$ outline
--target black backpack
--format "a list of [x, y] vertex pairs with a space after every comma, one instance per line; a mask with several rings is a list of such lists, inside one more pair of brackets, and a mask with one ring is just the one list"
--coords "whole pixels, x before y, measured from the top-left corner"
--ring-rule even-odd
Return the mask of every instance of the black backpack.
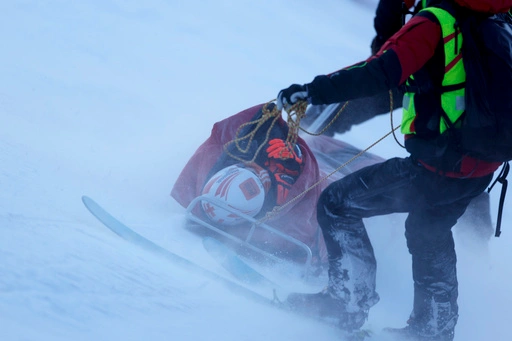
[[460, 130], [461, 144], [462, 149], [470, 155], [482, 160], [489, 161], [506, 162], [512, 159], [512, 27], [510, 13], [483, 17], [471, 15], [461, 19], [460, 26], [463, 37], [462, 53], [466, 74], [465, 112]]
[[485, 161], [494, 162], [506, 162], [512, 160], [512, 18], [510, 13], [488, 15], [469, 10], [456, 5], [453, 1], [445, 0], [437, 6], [449, 12], [456, 20], [456, 28], [462, 33], [463, 41], [461, 50], [466, 73], [465, 94], [465, 113], [458, 119], [462, 122], [451, 122], [447, 115], [443, 115], [446, 122], [452, 128], [457, 127], [450, 132], [458, 137], [460, 151], [466, 154]]
[[505, 163], [500, 173], [488, 190], [489, 192], [498, 181], [502, 186], [495, 237], [501, 234], [500, 228], [505, 195], [508, 184], [506, 178], [510, 168], [508, 163], [512, 158], [512, 17], [510, 12], [492, 15], [487, 15], [464, 9], [449, 1], [444, 1], [438, 6], [446, 10], [456, 18], [457, 24], [463, 36], [462, 51], [464, 65], [466, 73], [465, 96], [465, 113], [459, 118], [461, 127], [455, 128], [456, 122], [451, 122], [446, 114], [444, 118], [449, 125], [451, 132], [459, 143], [458, 147], [463, 153], [484, 161]]

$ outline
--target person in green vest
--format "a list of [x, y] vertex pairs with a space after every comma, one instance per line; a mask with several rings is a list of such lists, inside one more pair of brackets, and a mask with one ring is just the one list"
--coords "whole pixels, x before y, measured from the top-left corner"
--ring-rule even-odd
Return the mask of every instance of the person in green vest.
[[[276, 101], [279, 109], [290, 110], [291, 106], [302, 100], [314, 105], [337, 103], [371, 96], [404, 86], [402, 131], [409, 157], [390, 159], [382, 163], [366, 167], [331, 184], [320, 195], [317, 206], [317, 219], [322, 230], [329, 256], [329, 279], [327, 287], [317, 294], [291, 294], [286, 302], [292, 309], [314, 311], [320, 315], [337, 319], [340, 327], [348, 331], [357, 331], [366, 321], [369, 310], [380, 300], [376, 290], [376, 260], [363, 220], [369, 217], [399, 212], [408, 213], [405, 225], [405, 234], [409, 251], [412, 256], [414, 291], [413, 309], [406, 327], [387, 330], [398, 338], [427, 341], [453, 341], [459, 313], [455, 247], [451, 229], [463, 214], [471, 201], [486, 189], [501, 163], [483, 161], [461, 153], [441, 135], [447, 129], [444, 114], [454, 122], [463, 112], [465, 72], [461, 53], [462, 35], [454, 29], [455, 19], [445, 11], [428, 6], [409, 20], [399, 31], [386, 41], [376, 54], [368, 59], [327, 75], [319, 75], [307, 84], [294, 84], [280, 91]], [[451, 0], [452, 5], [490, 13], [507, 12], [512, 6], [512, 0]]]
[[[306, 117], [301, 121], [301, 125], [306, 128], [312, 125], [324, 110], [330, 110], [331, 114], [325, 121], [324, 126], [329, 125], [323, 134], [329, 136], [337, 134], [343, 134], [351, 130], [353, 126], [359, 125], [377, 116], [390, 113], [390, 100], [392, 100], [394, 110], [401, 109], [405, 86], [392, 89], [392, 98], [387, 90], [374, 96], [354, 99], [344, 108], [343, 113], [337, 120], [330, 122], [345, 103], [340, 103], [334, 108], [323, 105], [311, 106], [308, 110]], [[474, 252], [485, 256], [488, 251], [489, 242], [494, 233], [494, 227], [490, 211], [490, 195], [485, 191], [471, 201], [465, 213], [458, 221], [456, 229], [458, 235], [465, 246], [471, 247]], [[416, 14], [424, 7], [440, 4], [441, 0], [380, 0], [376, 9], [374, 20], [375, 35], [371, 44], [372, 55], [376, 54], [387, 40], [401, 28], [409, 15]], [[407, 18], [403, 16], [407, 14]]]

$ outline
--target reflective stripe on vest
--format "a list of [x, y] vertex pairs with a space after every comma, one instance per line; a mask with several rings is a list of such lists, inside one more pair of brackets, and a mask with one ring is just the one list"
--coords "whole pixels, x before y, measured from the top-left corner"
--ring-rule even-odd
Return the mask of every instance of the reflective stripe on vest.
[[[449, 89], [446, 87], [457, 87], [465, 82], [466, 76], [461, 53], [462, 37], [460, 30], [456, 29], [456, 20], [450, 13], [443, 9], [434, 7], [428, 7], [421, 11], [428, 11], [436, 16], [441, 26], [443, 38], [445, 62], [445, 67], [444, 74], [440, 91], [442, 109], [443, 109], [452, 122], [456, 122], [465, 110], [464, 102], [465, 88], [462, 86], [455, 90]], [[402, 134], [415, 134], [414, 121], [416, 116], [415, 99], [415, 92], [405, 92], [403, 100], [403, 115], [401, 129]], [[443, 119], [440, 123], [440, 135], [449, 127]]]

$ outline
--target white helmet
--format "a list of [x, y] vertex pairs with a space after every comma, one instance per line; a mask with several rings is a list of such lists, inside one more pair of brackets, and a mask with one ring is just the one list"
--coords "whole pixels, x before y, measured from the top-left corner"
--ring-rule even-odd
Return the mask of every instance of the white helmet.
[[[254, 164], [246, 165], [238, 164], [224, 168], [211, 177], [204, 187], [202, 193], [204, 195], [221, 201], [237, 211], [253, 217], [259, 213], [263, 206], [265, 195], [271, 184], [268, 172], [262, 168]], [[204, 199], [201, 203], [204, 212], [213, 222], [229, 226], [235, 225], [245, 220], [237, 215], [225, 209], [221, 208]]]

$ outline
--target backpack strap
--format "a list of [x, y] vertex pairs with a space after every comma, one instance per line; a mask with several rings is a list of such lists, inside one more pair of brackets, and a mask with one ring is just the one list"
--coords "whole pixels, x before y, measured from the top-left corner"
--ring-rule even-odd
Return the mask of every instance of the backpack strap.
[[499, 182], [502, 184], [502, 188], [500, 196], [497, 222], [496, 226], [495, 237], [499, 237], [501, 234], [501, 223], [505, 197], [508, 185], [508, 181], [506, 178], [510, 170], [510, 166], [508, 162], [505, 162], [500, 173], [496, 179], [488, 189], [487, 192], [489, 193], [497, 182]]

